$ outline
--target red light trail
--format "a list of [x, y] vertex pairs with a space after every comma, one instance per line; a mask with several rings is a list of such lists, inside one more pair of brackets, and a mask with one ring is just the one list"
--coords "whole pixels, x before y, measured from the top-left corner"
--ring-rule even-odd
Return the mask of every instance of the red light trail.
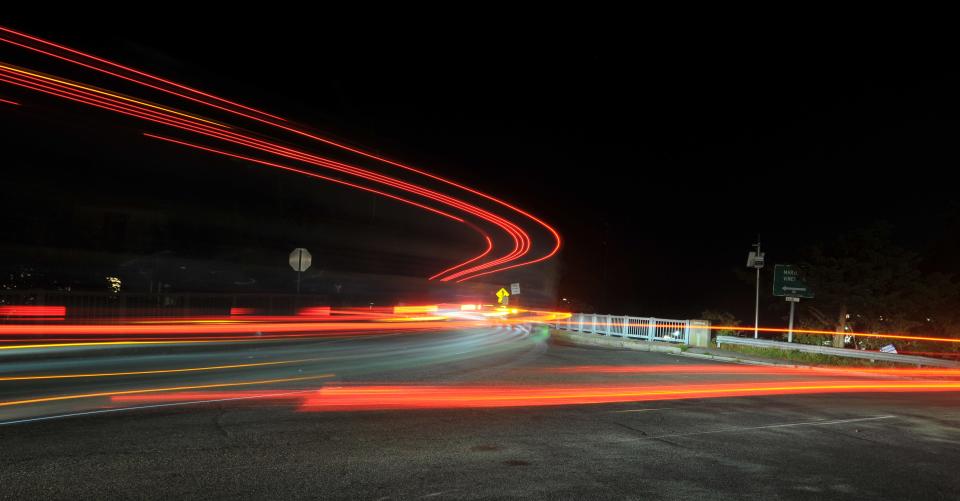
[[839, 381], [790, 381], [786, 382], [643, 385], [469, 385], [430, 386], [414, 385], [327, 386], [307, 396], [300, 408], [304, 411], [343, 411], [521, 407], [596, 404], [707, 398], [836, 393], [885, 392], [960, 392], [960, 381]]
[[[27, 71], [0, 65], [0, 81], [6, 82], [104, 109], [197, 133], [316, 165], [342, 171], [433, 199], [475, 215], [504, 229], [514, 239], [514, 250], [507, 256], [487, 263], [483, 266], [490, 266], [526, 253], [530, 246], [528, 236], [517, 226], [488, 212], [433, 191], [425, 190], [409, 183], [400, 182], [368, 171], [275, 145], [255, 138], [234, 133], [222, 133], [221, 129], [187, 121], [180, 117], [165, 115], [152, 109], [141, 109], [136, 106], [139, 101], [128, 99], [124, 102], [110, 98], [116, 94], [100, 91], [96, 94], [86, 91], [87, 87], [79, 87], [85, 90], [78, 91], [65, 81]], [[202, 150], [249, 161], [345, 185], [408, 203], [466, 224], [463, 220], [440, 211], [387, 193], [300, 169], [269, 162], [151, 134], [146, 136]], [[487, 235], [472, 224], [468, 225], [487, 239]], [[471, 262], [488, 254], [488, 249], [483, 254], [467, 261]], [[175, 114], [195, 118], [182, 113]]]
[[497, 242], [475, 225], [441, 210], [393, 194], [293, 167], [188, 142], [150, 134], [146, 136], [202, 150], [325, 180], [384, 196], [452, 219], [468, 225], [482, 236], [486, 246], [482, 253], [433, 275], [429, 279], [460, 282], [481, 276], [543, 261], [555, 255], [561, 246], [561, 238], [557, 231], [539, 218], [500, 199], [437, 175], [321, 137], [291, 125], [283, 118], [126, 66], [59, 44], [0, 26], [0, 41], [177, 97], [182, 99], [320, 142], [360, 156], [411, 172], [492, 202], [522, 216], [547, 232], [554, 241], [550, 251], [533, 259], [522, 260], [534, 247], [529, 233], [519, 224], [501, 215], [450, 195], [377, 172], [312, 154], [308, 152], [239, 132], [236, 128], [188, 113], [58, 78], [4, 65], [0, 67], [0, 81], [66, 99], [278, 156], [369, 180], [434, 201], [470, 215], [503, 231], [512, 243], [511, 249], [495, 258], [486, 257], [495, 250]]

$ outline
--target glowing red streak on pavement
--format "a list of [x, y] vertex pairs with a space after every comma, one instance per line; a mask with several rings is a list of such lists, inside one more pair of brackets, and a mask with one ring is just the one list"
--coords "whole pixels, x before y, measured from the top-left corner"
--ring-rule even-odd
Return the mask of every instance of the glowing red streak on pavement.
[[401, 329], [386, 329], [363, 331], [353, 331], [339, 330], [328, 332], [262, 334], [248, 333], [242, 336], [218, 335], [196, 336], [180, 333], [170, 333], [166, 336], [156, 337], [90, 337], [85, 334], [77, 335], [83, 337], [65, 338], [0, 338], [0, 350], [8, 350], [28, 348], [52, 348], [70, 346], [86, 346], [140, 344], [214, 343], [231, 342], [252, 342], [296, 338], [312, 339], [345, 338], [366, 335], [392, 335], [406, 333], [426, 332], [440, 329], [430, 329], [422, 327], [413, 327]]
[[887, 381], [791, 381], [786, 382], [694, 385], [569, 385], [511, 386], [466, 385], [452, 386], [388, 385], [327, 386], [307, 396], [300, 409], [304, 411], [337, 411], [514, 407], [594, 404], [685, 399], [828, 393], [910, 392], [960, 392], [960, 381], [891, 382]]
[[442, 329], [471, 328], [484, 326], [486, 322], [476, 321], [424, 322], [392, 323], [370, 322], [366, 323], [354, 322], [300, 322], [222, 323], [190, 324], [161, 324], [157, 325], [145, 324], [105, 324], [101, 325], [81, 324], [34, 325], [6, 324], [0, 325], [0, 335], [33, 335], [44, 336], [67, 335], [94, 335], [179, 334], [240, 333], [256, 331], [278, 333], [315, 332], [333, 331], [356, 332], [390, 329]]
[[1, 98], [0, 99], [0, 103], [8, 104], [11, 105], [18, 106], [21, 104], [19, 103], [14, 101]]

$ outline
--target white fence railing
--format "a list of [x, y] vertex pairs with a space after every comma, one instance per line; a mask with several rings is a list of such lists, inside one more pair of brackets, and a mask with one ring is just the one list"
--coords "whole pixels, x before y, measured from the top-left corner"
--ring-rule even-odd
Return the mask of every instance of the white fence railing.
[[689, 343], [690, 320], [663, 319], [651, 317], [634, 317], [597, 314], [573, 313], [570, 318], [558, 320], [555, 325], [556, 329], [641, 340], [680, 343]]

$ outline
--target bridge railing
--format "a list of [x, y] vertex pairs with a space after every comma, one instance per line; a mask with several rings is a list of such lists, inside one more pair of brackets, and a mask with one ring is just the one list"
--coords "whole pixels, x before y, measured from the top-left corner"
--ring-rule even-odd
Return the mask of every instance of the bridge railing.
[[556, 329], [641, 340], [689, 344], [690, 320], [665, 319], [650, 317], [638, 317], [585, 313], [573, 313], [569, 318], [558, 320], [555, 325]]

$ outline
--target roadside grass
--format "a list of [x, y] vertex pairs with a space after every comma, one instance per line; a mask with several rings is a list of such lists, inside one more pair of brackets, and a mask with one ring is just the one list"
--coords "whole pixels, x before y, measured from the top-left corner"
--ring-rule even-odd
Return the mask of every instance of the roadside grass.
[[788, 350], [783, 350], [776, 348], [766, 348], [737, 345], [725, 345], [722, 351], [733, 351], [747, 355], [766, 358], [784, 360], [804, 365], [821, 366], [864, 367], [881, 368], [914, 367], [914, 364], [905, 364], [882, 361], [872, 361], [865, 359], [853, 358]]

